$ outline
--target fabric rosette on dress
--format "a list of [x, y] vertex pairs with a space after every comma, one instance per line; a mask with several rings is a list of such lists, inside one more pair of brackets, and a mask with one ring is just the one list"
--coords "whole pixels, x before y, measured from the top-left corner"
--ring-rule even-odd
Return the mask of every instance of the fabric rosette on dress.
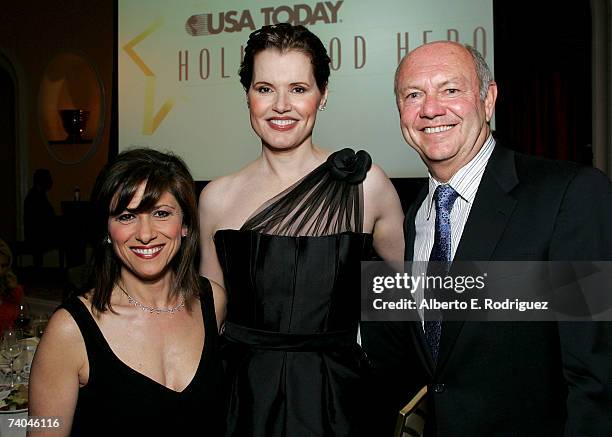
[[326, 164], [332, 177], [337, 180], [346, 182], [350, 184], [357, 184], [363, 182], [372, 164], [372, 160], [369, 154], [362, 150], [355, 153], [351, 148], [345, 148], [330, 155], [327, 160]]

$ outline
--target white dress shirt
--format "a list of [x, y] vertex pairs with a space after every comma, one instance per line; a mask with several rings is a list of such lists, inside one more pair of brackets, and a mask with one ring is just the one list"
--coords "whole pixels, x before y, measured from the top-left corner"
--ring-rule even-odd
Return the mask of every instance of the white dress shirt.
[[[452, 208], [450, 216], [451, 234], [451, 261], [453, 260], [476, 195], [482, 176], [495, 145], [495, 141], [490, 134], [479, 152], [465, 165], [454, 174], [447, 183], [459, 194]], [[436, 213], [434, 203], [434, 193], [438, 185], [444, 184], [436, 180], [429, 172], [429, 181], [428, 194], [418, 210], [415, 219], [415, 233], [413, 261], [421, 261], [413, 266], [413, 275], [425, 274], [427, 268], [426, 263], [429, 259], [434, 242]], [[424, 297], [422, 288], [415, 291], [415, 298], [417, 303], [421, 302]]]

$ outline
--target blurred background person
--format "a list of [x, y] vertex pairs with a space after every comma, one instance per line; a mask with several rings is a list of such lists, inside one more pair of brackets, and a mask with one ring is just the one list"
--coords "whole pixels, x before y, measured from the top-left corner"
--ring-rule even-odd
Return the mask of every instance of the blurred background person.
[[18, 284], [17, 278], [12, 269], [13, 256], [9, 246], [6, 242], [0, 239], [0, 333], [12, 326], [19, 313], [19, 305], [23, 302], [24, 291], [22, 286]]
[[33, 177], [33, 185], [28, 192], [24, 201], [24, 226], [25, 240], [26, 244], [33, 256], [34, 266], [40, 268], [43, 264], [43, 259], [44, 253], [59, 246], [58, 236], [59, 226], [59, 221], [54, 209], [47, 196], [53, 185], [53, 181], [49, 169], [41, 168], [35, 171]]

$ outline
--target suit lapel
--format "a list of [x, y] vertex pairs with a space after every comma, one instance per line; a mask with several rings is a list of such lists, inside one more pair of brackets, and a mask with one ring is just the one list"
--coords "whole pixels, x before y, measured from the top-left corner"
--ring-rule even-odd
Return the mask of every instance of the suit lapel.
[[[490, 260], [516, 206], [516, 199], [508, 193], [518, 184], [513, 152], [496, 145], [490, 158], [480, 183], [477, 193], [454, 258], [455, 261], [475, 261]], [[442, 369], [449, 357], [464, 323], [465, 322], [444, 322], [442, 332], [438, 362], [438, 369]]]
[[458, 261], [471, 261], [490, 260], [493, 253], [516, 205], [516, 199], [508, 193], [518, 184], [514, 160], [514, 153], [506, 149], [496, 146], [483, 175], [459, 244], [454, 259]]

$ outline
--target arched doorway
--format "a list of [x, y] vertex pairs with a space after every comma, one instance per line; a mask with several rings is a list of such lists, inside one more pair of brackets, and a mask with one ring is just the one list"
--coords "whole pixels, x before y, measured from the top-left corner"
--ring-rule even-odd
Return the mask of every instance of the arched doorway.
[[18, 239], [20, 226], [19, 227], [20, 197], [19, 193], [20, 187], [19, 180], [20, 174], [19, 169], [19, 154], [17, 121], [17, 79], [15, 70], [10, 61], [0, 52], [0, 93], [1, 97], [0, 102], [0, 175], [1, 208], [3, 212], [0, 216], [0, 237], [11, 244]]

